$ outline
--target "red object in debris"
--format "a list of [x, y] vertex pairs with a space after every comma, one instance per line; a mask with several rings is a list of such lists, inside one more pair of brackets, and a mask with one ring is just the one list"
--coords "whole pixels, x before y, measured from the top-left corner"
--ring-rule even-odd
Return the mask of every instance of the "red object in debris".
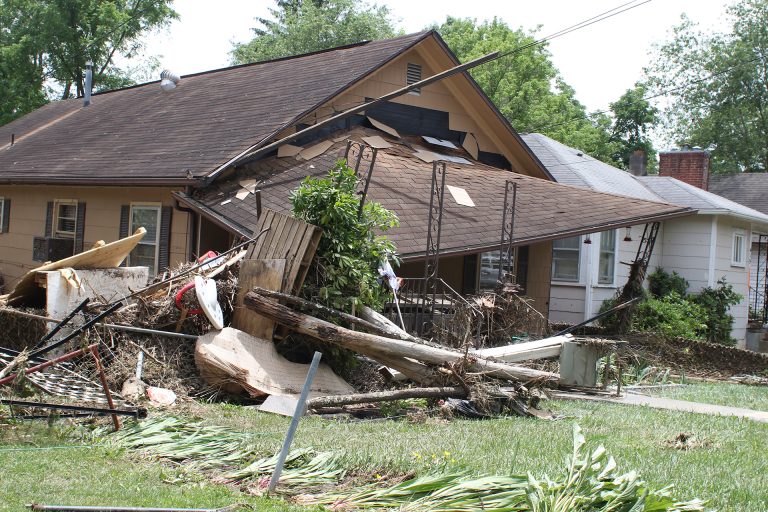
[[210, 250], [204, 254], [197, 259], [197, 263], [202, 263], [210, 259], [217, 257], [218, 255], [219, 254], [214, 251]]
[[[184, 294], [188, 291], [195, 288], [195, 282], [190, 282], [179, 290], [175, 297], [175, 304], [178, 309], [181, 310], [185, 309], [182, 303], [182, 299]], [[187, 314], [192, 315], [198, 315], [204, 312], [200, 307], [195, 309], [189, 309]]]

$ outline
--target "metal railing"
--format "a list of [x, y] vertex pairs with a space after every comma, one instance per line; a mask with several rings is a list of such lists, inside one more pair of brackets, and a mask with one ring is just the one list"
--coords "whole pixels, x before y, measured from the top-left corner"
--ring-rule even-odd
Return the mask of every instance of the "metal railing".
[[400, 289], [397, 294], [398, 304], [393, 301], [385, 305], [384, 314], [395, 324], [400, 325], [397, 307], [398, 305], [405, 330], [409, 333], [421, 337], [429, 334], [437, 321], [443, 320], [446, 315], [453, 314], [458, 307], [467, 308], [477, 314], [483, 316], [477, 307], [466, 299], [443, 280], [439, 278], [403, 278]]

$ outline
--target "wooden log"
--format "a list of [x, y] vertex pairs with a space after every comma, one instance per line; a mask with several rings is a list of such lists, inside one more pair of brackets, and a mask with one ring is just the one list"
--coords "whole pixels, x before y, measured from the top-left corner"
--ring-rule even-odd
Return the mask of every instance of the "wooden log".
[[405, 340], [418, 342], [419, 338], [411, 335], [402, 329], [383, 315], [366, 306], [363, 306], [360, 311], [360, 316], [370, 323], [380, 328], [380, 333], [387, 336]]
[[430, 387], [428, 388], [414, 388], [398, 390], [345, 395], [329, 396], [310, 399], [307, 403], [307, 409], [315, 409], [329, 407], [336, 407], [344, 405], [348, 405], [389, 401], [417, 398], [467, 398], [467, 391], [460, 387]]
[[[263, 296], [250, 292], [245, 296], [245, 306], [258, 312], [295, 331], [315, 337], [321, 340], [339, 345], [375, 359], [376, 355], [389, 356], [396, 358], [409, 358], [429, 364], [441, 365], [445, 363], [463, 360], [465, 355], [460, 352], [377, 335], [349, 330], [310, 316], [296, 312]], [[482, 373], [492, 377], [511, 380], [557, 382], [559, 378], [557, 374], [470, 357], [467, 368], [473, 372]]]
[[428, 366], [420, 362], [411, 359], [400, 357], [395, 357], [379, 354], [378, 355], [373, 350], [369, 356], [385, 366], [393, 379], [402, 380], [410, 379], [419, 384], [426, 386], [431, 386], [436, 385], [439, 381], [437, 374]]
[[338, 317], [354, 325], [378, 334], [385, 335], [389, 334], [387, 330], [376, 324], [355, 316], [324, 305], [301, 298], [294, 295], [284, 293], [255, 286], [251, 290], [256, 293], [270, 298], [277, 299], [293, 304], [299, 305], [319, 312]]

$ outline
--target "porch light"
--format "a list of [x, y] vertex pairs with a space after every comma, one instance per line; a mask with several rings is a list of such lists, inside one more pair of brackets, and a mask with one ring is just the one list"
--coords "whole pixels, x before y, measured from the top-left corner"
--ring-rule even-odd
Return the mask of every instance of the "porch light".
[[589, 234], [588, 233], [585, 237], [584, 242], [582, 243], [586, 244], [590, 244], [592, 243], [591, 239], [591, 235]]
[[623, 240], [623, 241], [627, 242], [631, 242], [632, 241], [631, 234], [631, 226], [627, 226], [629, 227], [626, 227], [625, 236]]

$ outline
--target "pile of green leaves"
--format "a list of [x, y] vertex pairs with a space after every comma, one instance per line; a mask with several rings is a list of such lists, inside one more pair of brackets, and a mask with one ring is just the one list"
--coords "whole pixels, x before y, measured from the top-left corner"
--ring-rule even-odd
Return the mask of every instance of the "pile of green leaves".
[[677, 292], [673, 291], [660, 298], [651, 296], [638, 304], [634, 312], [632, 325], [633, 329], [644, 332], [654, 332], [670, 337], [682, 337], [688, 339], [701, 339], [707, 327], [707, 312], [697, 304], [681, 296]]
[[[311, 448], [301, 448], [288, 452], [279, 480], [279, 484], [284, 487], [305, 488], [337, 483], [345, 476], [345, 469], [341, 466], [341, 452], [317, 452]], [[262, 490], [267, 488], [271, 477], [276, 467], [279, 455], [278, 453], [270, 457], [261, 458], [241, 469], [224, 474], [218, 481], [229, 483], [255, 482], [258, 489]]]
[[394, 258], [395, 245], [384, 236], [377, 234], [399, 225], [397, 215], [375, 202], [366, 202], [359, 216], [360, 197], [356, 193], [357, 175], [340, 159], [325, 178], [307, 177], [291, 196], [294, 216], [324, 229], [303, 293], [309, 298], [322, 301], [337, 309], [350, 311], [353, 306], [366, 305], [378, 310], [382, 305], [387, 290], [379, 284], [378, 266], [382, 260]]
[[406, 511], [428, 510], [435, 511], [463, 511], [486, 510], [498, 511], [573, 512], [625, 511], [630, 512], [653, 511], [702, 511], [705, 503], [697, 499], [685, 502], [673, 499], [670, 486], [660, 489], [651, 489], [634, 471], [620, 475], [615, 461], [601, 445], [595, 450], [584, 450], [585, 440], [579, 427], [575, 425], [573, 436], [573, 450], [565, 473], [555, 480], [545, 476], [537, 478], [532, 475], [486, 476], [474, 477], [464, 472], [445, 474], [430, 474], [405, 481], [386, 488], [367, 486], [348, 493], [301, 498], [302, 503], [327, 505], [335, 509], [349, 508], [362, 509], [398, 509]]

